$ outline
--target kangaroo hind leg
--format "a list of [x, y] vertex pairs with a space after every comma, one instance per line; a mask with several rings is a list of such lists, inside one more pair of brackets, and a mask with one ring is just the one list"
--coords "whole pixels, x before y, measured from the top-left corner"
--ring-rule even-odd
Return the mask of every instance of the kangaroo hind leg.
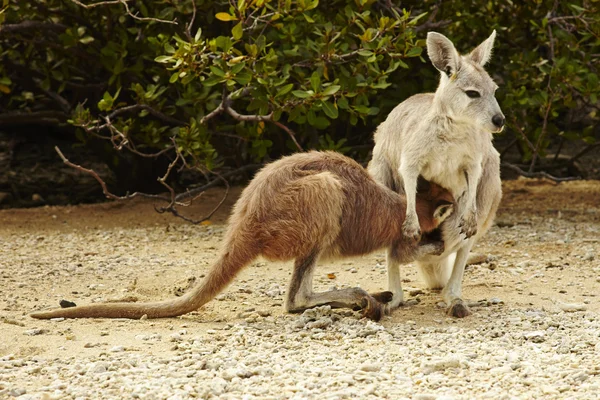
[[382, 317], [383, 313], [381, 305], [376, 299], [360, 288], [349, 288], [316, 293], [313, 290], [313, 276], [319, 254], [319, 250], [315, 249], [306, 256], [300, 257], [296, 259], [292, 276], [287, 295], [286, 310], [289, 312], [301, 312], [309, 308], [324, 305], [329, 305], [336, 308], [341, 308], [362, 309], [365, 317], [378, 321]]

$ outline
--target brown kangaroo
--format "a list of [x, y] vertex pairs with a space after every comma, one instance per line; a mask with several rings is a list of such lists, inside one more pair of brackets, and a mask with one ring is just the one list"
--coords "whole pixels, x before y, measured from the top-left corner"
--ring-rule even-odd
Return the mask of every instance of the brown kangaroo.
[[58, 318], [140, 318], [145, 315], [149, 318], [174, 317], [196, 310], [219, 294], [234, 278], [239, 271], [261, 255], [270, 260], [296, 260], [287, 295], [286, 308], [287, 312], [299, 312], [315, 306], [329, 304], [336, 307], [362, 308], [365, 316], [376, 320], [380, 319], [383, 311], [382, 304], [391, 300], [392, 292], [386, 292], [370, 295], [361, 288], [349, 288], [318, 293], [312, 291], [313, 272], [318, 259], [361, 255], [390, 246], [404, 263], [429, 254], [442, 254], [444, 245], [440, 238], [438, 226], [454, 211], [454, 200], [448, 191], [435, 184], [425, 182], [417, 197], [416, 208], [422, 231], [426, 233], [419, 243], [403, 239], [402, 228], [406, 211], [406, 198], [375, 182], [362, 166], [349, 158], [333, 152], [308, 152], [283, 158], [264, 167], [243, 191], [231, 214], [220, 257], [201, 283], [181, 297], [164, 301], [144, 303], [104, 303], [32, 313], [32, 317], [40, 319]]

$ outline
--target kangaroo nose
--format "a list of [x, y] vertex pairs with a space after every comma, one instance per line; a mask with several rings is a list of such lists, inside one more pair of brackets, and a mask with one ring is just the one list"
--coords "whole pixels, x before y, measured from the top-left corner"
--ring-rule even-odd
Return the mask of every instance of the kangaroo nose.
[[501, 114], [496, 114], [492, 119], [492, 121], [495, 126], [499, 128], [501, 128], [503, 127], [505, 123], [505, 119], [503, 115]]

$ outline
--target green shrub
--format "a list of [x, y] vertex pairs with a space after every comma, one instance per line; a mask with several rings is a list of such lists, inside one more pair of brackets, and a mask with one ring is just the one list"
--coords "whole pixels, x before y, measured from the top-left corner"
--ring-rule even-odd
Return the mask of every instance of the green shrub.
[[416, 92], [435, 89], [438, 77], [423, 53], [426, 30], [441, 31], [455, 42], [459, 50], [468, 51], [497, 28], [499, 34], [489, 70], [502, 88], [497, 95], [508, 120], [507, 134], [519, 142], [523, 162], [532, 162], [554, 141], [578, 139], [592, 144], [597, 138], [599, 26], [598, 1], [561, 2], [545, 0], [526, 2], [489, 1], [484, 3], [428, 0], [402, 3], [403, 10], [386, 1], [362, 0], [279, 0], [240, 0], [231, 2], [132, 0], [99, 5], [72, 0], [4, 1], [1, 16], [0, 44], [4, 62], [0, 66], [0, 124], [70, 124], [78, 127], [78, 140], [97, 146], [90, 138], [103, 137], [114, 148], [140, 155], [156, 154], [173, 160], [177, 151], [186, 166], [205, 170], [264, 161], [302, 148], [333, 149], [366, 158], [375, 128], [394, 106]]

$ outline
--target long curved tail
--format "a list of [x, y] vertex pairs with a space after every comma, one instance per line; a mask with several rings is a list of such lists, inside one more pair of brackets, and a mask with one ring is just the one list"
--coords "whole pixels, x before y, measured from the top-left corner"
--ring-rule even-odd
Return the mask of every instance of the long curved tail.
[[211, 300], [229, 285], [240, 270], [253, 260], [256, 256], [242, 252], [234, 255], [231, 251], [224, 254], [212, 268], [204, 280], [181, 297], [158, 302], [138, 303], [101, 303], [32, 313], [30, 316], [37, 319], [66, 318], [123, 318], [138, 319], [145, 315], [149, 318], [162, 318], [179, 316], [195, 310]]

